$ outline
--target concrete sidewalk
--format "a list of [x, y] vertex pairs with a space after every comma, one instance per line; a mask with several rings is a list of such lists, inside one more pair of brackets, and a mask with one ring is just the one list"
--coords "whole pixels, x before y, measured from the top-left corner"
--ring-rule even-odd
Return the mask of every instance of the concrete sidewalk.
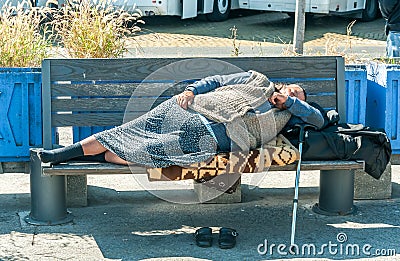
[[[354, 201], [358, 210], [356, 214], [347, 216], [324, 216], [316, 214], [311, 210], [312, 205], [318, 201], [319, 172], [302, 172], [296, 236], [296, 243], [300, 248], [299, 254], [295, 256], [287, 255], [290, 239], [293, 190], [295, 172], [276, 172], [266, 173], [259, 185], [252, 190], [248, 184], [253, 184], [256, 179], [251, 175], [244, 176], [242, 183], [243, 203], [231, 204], [180, 204], [168, 202], [160, 199], [150, 192], [143, 190], [140, 180], [132, 175], [89, 176], [89, 207], [71, 209], [74, 219], [72, 224], [53, 226], [29, 226], [23, 219], [30, 211], [29, 174], [0, 174], [0, 200], [1, 204], [0, 223], [0, 260], [196, 260], [251, 260], [284, 259], [301, 260], [307, 258], [311, 260], [339, 259], [384, 260], [400, 259], [400, 165], [392, 165], [393, 184], [393, 199]], [[225, 250], [219, 249], [217, 242], [219, 227], [234, 227], [239, 233], [236, 248]], [[192, 236], [195, 229], [204, 226], [213, 227], [214, 243], [212, 248], [200, 248], [196, 246]], [[193, 197], [194, 192], [187, 181], [180, 189], [165, 191], [169, 185], [164, 182], [157, 185], [156, 189], [172, 199]], [[389, 254], [396, 252], [397, 256], [376, 256], [377, 252]], [[278, 252], [278, 244], [283, 244]]]

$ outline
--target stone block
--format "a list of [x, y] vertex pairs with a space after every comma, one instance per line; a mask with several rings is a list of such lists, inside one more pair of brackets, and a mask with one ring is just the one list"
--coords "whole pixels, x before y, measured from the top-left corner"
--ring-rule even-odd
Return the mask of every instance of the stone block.
[[5, 173], [24, 173], [28, 174], [29, 172], [29, 162], [0, 162], [0, 174]]
[[66, 176], [66, 195], [67, 207], [82, 207], [87, 206], [87, 175], [79, 175], [77, 176]]
[[391, 163], [389, 163], [386, 169], [379, 180], [377, 180], [365, 172], [361, 170], [355, 170], [354, 193], [354, 199], [386, 199], [391, 198], [392, 193], [391, 172]]
[[394, 165], [400, 165], [400, 154], [392, 154], [391, 157], [391, 164]]
[[[227, 204], [232, 203], [239, 203], [242, 201], [241, 192], [241, 181], [240, 174], [229, 174], [229, 178], [231, 182], [230, 184], [236, 183], [234, 185], [236, 188], [234, 192], [230, 193], [224, 192], [206, 184], [200, 183], [195, 182], [194, 189], [201, 203]], [[216, 182], [221, 182], [220, 180], [216, 180]], [[212, 179], [214, 180], [221, 177], [219, 177]]]

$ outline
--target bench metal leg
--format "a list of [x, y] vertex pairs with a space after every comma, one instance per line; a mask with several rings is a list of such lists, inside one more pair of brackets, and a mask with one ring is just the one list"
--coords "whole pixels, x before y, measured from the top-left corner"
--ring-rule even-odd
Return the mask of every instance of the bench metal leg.
[[41, 162], [37, 154], [38, 150], [32, 149], [30, 153], [30, 175], [31, 197], [31, 211], [29, 215], [24, 218], [26, 222], [33, 225], [57, 225], [67, 223], [72, 221], [72, 217], [70, 213], [68, 213], [66, 205], [65, 188], [65, 176], [42, 176], [42, 167]]
[[313, 208], [313, 211], [319, 214], [328, 215], [346, 215], [353, 214], [356, 209], [353, 203], [354, 193], [354, 170], [320, 170], [320, 188], [319, 203], [315, 204]]

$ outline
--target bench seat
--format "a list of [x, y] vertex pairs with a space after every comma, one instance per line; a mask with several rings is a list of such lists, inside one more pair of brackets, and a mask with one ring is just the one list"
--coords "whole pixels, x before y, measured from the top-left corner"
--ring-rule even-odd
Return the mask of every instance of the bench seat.
[[[133, 165], [131, 166], [118, 165], [110, 163], [84, 162], [72, 162], [57, 164], [59, 165], [49, 166], [42, 165], [43, 169], [43, 175], [81, 175], [86, 174], [86, 175], [109, 174], [145, 174], [147, 168]], [[364, 169], [364, 161], [345, 161], [339, 160], [337, 161], [302, 161], [301, 170], [307, 171], [318, 170], [349, 170]], [[269, 169], [269, 171], [295, 171], [298, 164], [290, 164], [284, 166], [272, 165]]]

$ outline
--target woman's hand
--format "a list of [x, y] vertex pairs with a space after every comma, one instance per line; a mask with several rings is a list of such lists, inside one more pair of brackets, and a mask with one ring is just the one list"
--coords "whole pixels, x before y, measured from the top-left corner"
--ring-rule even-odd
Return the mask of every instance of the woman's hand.
[[273, 105], [278, 108], [282, 110], [286, 109], [285, 101], [286, 102], [288, 98], [288, 96], [279, 92], [275, 92], [270, 96], [269, 100], [271, 103]]
[[187, 90], [177, 95], [176, 98], [178, 105], [182, 107], [183, 109], [187, 109], [189, 105], [190, 105], [193, 103], [194, 99], [194, 93], [191, 91]]

